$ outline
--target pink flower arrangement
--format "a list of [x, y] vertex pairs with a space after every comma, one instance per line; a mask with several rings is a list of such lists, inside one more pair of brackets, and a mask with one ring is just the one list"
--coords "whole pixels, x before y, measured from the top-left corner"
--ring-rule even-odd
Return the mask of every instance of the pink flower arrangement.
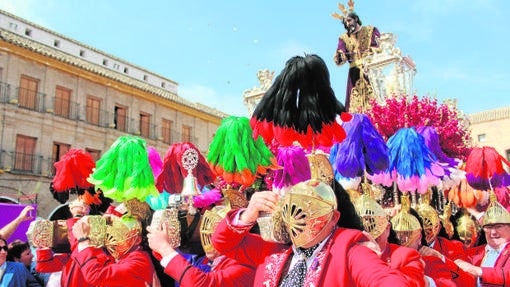
[[450, 157], [460, 159], [465, 161], [471, 149], [470, 145], [471, 139], [469, 130], [465, 120], [461, 113], [455, 108], [443, 103], [439, 104], [437, 100], [426, 97], [420, 99], [416, 96], [411, 97], [387, 98], [385, 103], [380, 104], [372, 100], [372, 109], [366, 113], [376, 128], [386, 140], [396, 133], [400, 128], [407, 127], [431, 126], [435, 128], [439, 136], [441, 147], [444, 153]]

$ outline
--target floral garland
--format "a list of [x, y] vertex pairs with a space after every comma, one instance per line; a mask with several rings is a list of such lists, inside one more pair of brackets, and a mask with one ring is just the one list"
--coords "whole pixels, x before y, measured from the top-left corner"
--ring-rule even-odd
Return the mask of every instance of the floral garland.
[[435, 128], [439, 136], [441, 148], [449, 157], [461, 159], [465, 161], [471, 149], [470, 145], [471, 139], [468, 124], [462, 113], [455, 108], [443, 103], [439, 105], [437, 99], [432, 99], [428, 97], [424, 97], [420, 99], [416, 96], [411, 97], [387, 98], [384, 103], [377, 103], [375, 100], [371, 102], [372, 109], [366, 113], [377, 129], [386, 140], [395, 134], [398, 129], [405, 127], [410, 127], [431, 126]]

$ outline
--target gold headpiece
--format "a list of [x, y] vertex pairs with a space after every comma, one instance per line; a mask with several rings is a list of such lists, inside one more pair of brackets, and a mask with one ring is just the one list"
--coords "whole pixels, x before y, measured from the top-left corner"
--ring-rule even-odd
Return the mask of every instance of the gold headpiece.
[[401, 245], [405, 246], [409, 246], [421, 233], [421, 227], [420, 223], [416, 217], [409, 213], [410, 208], [410, 204], [409, 193], [401, 196], [401, 210], [391, 219], [391, 223], [394, 230]]
[[450, 219], [452, 213], [452, 209], [451, 204], [449, 201], [448, 203], [444, 205], [443, 215], [439, 215], [439, 216], [446, 233], [447, 233], [449, 239], [453, 238], [454, 232], [454, 228], [452, 223]]
[[313, 152], [315, 153], [307, 154], [307, 158], [310, 164], [311, 180], [318, 181], [331, 185], [333, 181], [334, 177], [334, 172], [327, 156], [323, 153], [319, 153]]
[[462, 209], [462, 216], [458, 219], [456, 227], [459, 237], [466, 247], [472, 247], [477, 241], [479, 235], [480, 227], [477, 221], [472, 218], [468, 212], [464, 209]]
[[180, 247], [181, 241], [181, 224], [179, 220], [179, 210], [176, 206], [161, 210], [156, 210], [153, 215], [151, 223], [151, 228], [158, 230], [161, 229], [163, 224], [166, 224], [168, 232], [167, 234], [169, 238], [170, 245], [174, 248]]
[[59, 249], [64, 246], [70, 247], [68, 236], [68, 232], [67, 225], [65, 220], [59, 220], [53, 221], [43, 219], [37, 220], [30, 223], [28, 230], [26, 233], [29, 244], [37, 248], [50, 248], [48, 247]]
[[366, 183], [362, 184], [363, 193], [355, 203], [355, 207], [358, 214], [361, 218], [363, 223], [364, 229], [371, 234], [374, 239], [377, 239], [385, 230], [388, 224], [388, 221], [384, 209], [372, 198], [371, 193], [371, 186]]
[[248, 206], [248, 201], [245, 195], [240, 191], [233, 189], [227, 188], [222, 190], [222, 192], [228, 203], [232, 209], [244, 208]]
[[323, 232], [328, 232], [325, 227], [333, 218], [334, 212], [337, 208], [336, 197], [333, 190], [330, 185], [312, 179], [306, 182], [301, 182], [293, 186], [290, 192], [285, 195], [282, 200], [282, 217], [293, 244], [297, 247], [305, 246], [320, 238]]
[[436, 210], [430, 205], [430, 190], [421, 196], [421, 203], [417, 206], [416, 210], [421, 218], [423, 222], [423, 226], [425, 234], [427, 244], [431, 244], [435, 240], [441, 229], [440, 219], [438, 214]]
[[134, 246], [140, 243], [141, 239], [141, 235], [142, 227], [141, 223], [136, 218], [128, 216], [124, 216], [120, 218], [115, 216], [112, 216], [106, 227], [106, 231], [107, 235], [105, 241], [105, 245], [107, 249], [114, 258], [118, 259], [125, 254]]
[[488, 207], [483, 217], [482, 222], [482, 226], [490, 224], [502, 223], [505, 224], [510, 224], [510, 214], [497, 200], [495, 193], [491, 189], [490, 196], [490, 202]]
[[341, 15], [336, 12], [332, 13], [332, 17], [341, 21], [343, 21], [346, 16], [347, 18], [348, 13], [354, 11], [354, 1], [350, 0], [348, 1], [348, 5], [349, 9], [348, 11], [343, 4], [339, 3], [338, 2], [338, 7], [340, 11], [341, 11], [343, 15]]
[[224, 206], [215, 206], [210, 210], [206, 210], [202, 217], [202, 221], [200, 227], [200, 236], [203, 249], [206, 253], [211, 252], [215, 250], [212, 244], [212, 236], [216, 228], [219, 223], [226, 215], [230, 209], [230, 207]]
[[151, 209], [148, 203], [146, 202], [139, 201], [138, 199], [134, 198], [124, 202], [125, 206], [127, 210], [127, 215], [130, 216], [134, 217], [141, 221], [145, 221], [149, 218], [151, 213]]

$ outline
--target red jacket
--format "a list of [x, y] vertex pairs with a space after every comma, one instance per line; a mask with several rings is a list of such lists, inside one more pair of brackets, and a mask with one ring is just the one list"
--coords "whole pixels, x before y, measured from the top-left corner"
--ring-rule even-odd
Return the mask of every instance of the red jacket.
[[[456, 287], [457, 285], [453, 280], [449, 269], [443, 261], [439, 258], [435, 256], [421, 256], [425, 262], [425, 275], [433, 279], [437, 287]], [[475, 285], [470, 286], [474, 287]]]
[[[359, 231], [350, 229], [338, 228], [326, 242], [323, 248], [317, 255], [314, 262], [307, 273], [304, 286], [357, 286], [361, 287], [370, 286], [386, 287], [413, 286], [400, 271], [392, 268], [378, 257], [376, 253], [364, 246], [357, 244], [368, 239]], [[257, 267], [253, 286], [277, 287], [283, 275], [283, 271], [291, 260], [292, 246], [264, 241], [258, 234], [252, 234], [246, 229], [241, 232], [231, 226], [232, 215], [236, 210], [232, 210], [218, 226], [213, 237], [214, 247], [221, 253], [234, 258], [242, 264]]]
[[416, 287], [422, 287], [425, 285], [424, 274], [424, 264], [422, 260], [421, 255], [414, 249], [401, 246], [396, 244], [388, 243], [386, 248], [381, 255], [381, 259], [389, 264], [391, 268], [401, 271], [402, 273], [407, 279], [409, 283]]
[[100, 248], [88, 247], [79, 252], [76, 249], [72, 254], [72, 258], [81, 268], [85, 281], [94, 286], [102, 286], [145, 287], [147, 283], [150, 287], [153, 283], [154, 269], [149, 254], [138, 247], [124, 255], [116, 263], [115, 259]]
[[252, 266], [243, 265], [232, 259], [224, 256], [221, 261], [209, 272], [204, 272], [193, 266], [182, 256], [175, 256], [165, 268], [165, 273], [169, 275], [173, 278], [183, 287], [211, 287], [215, 286], [228, 287], [239, 287], [250, 286], [253, 282], [255, 274], [255, 268]]
[[434, 249], [438, 251], [445, 256], [445, 264], [450, 270], [452, 279], [454, 280], [458, 287], [469, 287], [476, 286], [476, 278], [459, 268], [454, 262], [454, 260], [459, 259], [469, 262], [468, 256], [462, 242], [453, 240], [449, 240], [445, 238], [441, 237], [437, 237], [432, 247]]
[[[85, 280], [79, 265], [71, 259], [70, 254], [64, 253], [60, 253], [54, 254], [52, 250], [48, 248], [49, 249], [37, 249], [36, 252], [37, 261], [35, 271], [42, 273], [48, 273], [62, 271], [61, 282], [61, 286], [70, 287], [92, 287], [93, 285], [88, 284]], [[66, 221], [68, 230], [68, 235], [72, 252], [77, 247], [77, 241], [71, 231], [74, 223], [81, 218], [71, 218]]]
[[[489, 267], [482, 267], [482, 277], [480, 278], [480, 282], [482, 286], [510, 286], [510, 244], [507, 244], [504, 249], [499, 256], [493, 268]], [[473, 265], [480, 266], [485, 255], [485, 250], [486, 244], [480, 246], [469, 249], [469, 254], [473, 254], [472, 261]]]

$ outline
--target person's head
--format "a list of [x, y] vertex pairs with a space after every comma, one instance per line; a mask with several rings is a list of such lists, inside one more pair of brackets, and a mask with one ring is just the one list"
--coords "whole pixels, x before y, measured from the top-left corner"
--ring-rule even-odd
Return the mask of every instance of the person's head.
[[428, 246], [435, 241], [441, 229], [441, 224], [439, 216], [436, 210], [431, 206], [430, 206], [428, 202], [423, 202], [417, 206], [417, 211], [419, 218], [423, 224], [423, 229], [425, 236], [425, 240]]
[[[475, 218], [474, 218], [468, 213], [463, 210], [461, 216], [457, 219], [456, 226], [456, 230], [458, 237], [463, 244], [466, 248], [470, 248], [474, 246], [478, 242], [479, 232], [480, 230], [479, 225]], [[490, 229], [492, 228], [487, 228]]]
[[8, 261], [11, 261], [23, 263], [27, 268], [30, 268], [33, 259], [33, 255], [29, 245], [28, 242], [24, 242], [20, 240], [15, 240], [9, 244], [9, 248], [7, 258]]
[[208, 259], [212, 261], [220, 255], [218, 251], [213, 247], [212, 242], [212, 237], [216, 228], [221, 220], [225, 217], [230, 208], [225, 206], [216, 206], [211, 209], [204, 212], [200, 226], [200, 237], [203, 249]]
[[114, 216], [109, 216], [106, 228], [106, 238], [105, 245], [110, 254], [117, 259], [121, 258], [123, 256], [136, 246], [140, 245], [142, 240], [141, 236], [142, 232], [142, 224], [137, 218], [129, 216], [118, 217]]
[[6, 261], [8, 252], [8, 248], [6, 240], [0, 237], [0, 266], [3, 265]]
[[401, 209], [396, 215], [392, 217], [391, 221], [392, 227], [396, 234], [397, 239], [399, 244], [403, 246], [411, 248], [418, 249], [422, 245], [427, 243], [424, 242], [423, 228], [419, 216], [416, 211], [410, 208], [409, 196], [407, 195], [401, 197]]
[[82, 217], [89, 214], [90, 210], [90, 205], [86, 204], [85, 202], [78, 198], [69, 203], [69, 209], [73, 217]]
[[292, 242], [295, 247], [309, 248], [315, 245], [330, 235], [336, 224], [340, 216], [337, 206], [336, 199], [333, 189], [328, 185], [322, 182], [311, 180], [310, 181], [302, 182], [293, 186], [290, 192], [283, 197], [282, 214], [284, 224], [290, 236]]
[[384, 210], [369, 194], [371, 186], [367, 184], [362, 184], [364, 193], [356, 200], [355, 205], [357, 211], [362, 220], [364, 229], [366, 231], [379, 243], [383, 245], [381, 248], [385, 248], [388, 239], [389, 233], [389, 223], [387, 219], [386, 214]]
[[350, 12], [344, 19], [343, 21], [344, 27], [348, 32], [349, 33], [353, 33], [358, 27], [362, 25], [362, 23], [358, 15], [354, 12]]
[[506, 243], [510, 241], [510, 213], [497, 201], [496, 196], [493, 191], [491, 194], [491, 201], [482, 219], [482, 223], [483, 229], [485, 233], [487, 244], [493, 248], [497, 249]]

